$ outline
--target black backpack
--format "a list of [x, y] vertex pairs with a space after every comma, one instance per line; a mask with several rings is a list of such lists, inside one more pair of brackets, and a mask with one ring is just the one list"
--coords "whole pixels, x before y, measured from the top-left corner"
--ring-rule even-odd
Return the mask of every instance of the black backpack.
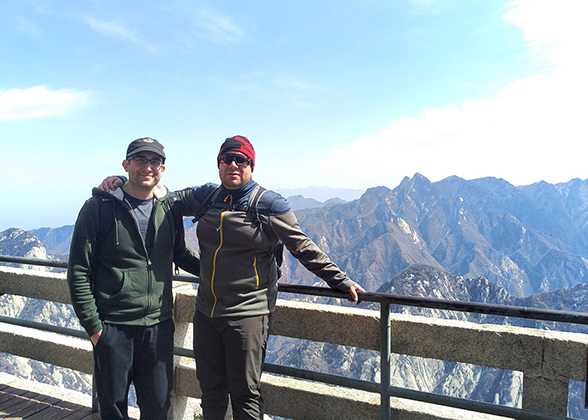
[[[257, 206], [262, 195], [267, 191], [264, 187], [257, 185], [250, 194], [248, 202], [246, 205], [233, 205], [232, 210], [245, 211], [255, 226], [257, 227], [261, 225], [261, 221], [259, 217]], [[221, 187], [219, 186], [208, 194], [204, 200], [200, 211], [197, 217], [192, 220], [195, 223], [208, 212], [219, 195]], [[283, 262], [283, 252], [284, 246], [281, 240], [278, 240], [273, 250], [274, 255], [278, 269], [278, 277], [281, 277], [281, 270], [280, 268]]]

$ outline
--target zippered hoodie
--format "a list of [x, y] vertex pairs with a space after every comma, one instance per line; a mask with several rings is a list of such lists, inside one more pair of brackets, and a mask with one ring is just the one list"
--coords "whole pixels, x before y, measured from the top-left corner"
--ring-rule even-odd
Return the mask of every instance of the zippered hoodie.
[[[82, 326], [90, 336], [100, 331], [104, 323], [150, 326], [172, 317], [173, 312], [172, 280], [174, 259], [179, 266], [192, 273], [199, 275], [199, 261], [197, 256], [185, 246], [183, 225], [176, 228], [168, 199], [169, 192], [165, 186], [157, 185], [155, 191], [152, 216], [149, 223], [153, 224], [155, 233], [153, 248], [148, 255], [134, 212], [125, 200], [123, 191], [119, 188], [109, 194], [94, 187], [92, 197], [86, 201], [79, 213], [74, 230], [69, 257], [67, 277], [73, 306]], [[99, 214], [100, 209], [112, 211], [113, 224], [104, 235], [104, 239], [99, 240], [101, 218]], [[99, 200], [112, 200], [113, 205], [99, 205]]]
[[[257, 206], [261, 224], [255, 224], [243, 208], [247, 205], [251, 193], [258, 184], [252, 180], [239, 190], [228, 190], [222, 187], [215, 201], [198, 222], [197, 231], [200, 249], [201, 266], [200, 279], [195, 309], [209, 317], [250, 316], [266, 314], [274, 312], [277, 295], [278, 272], [273, 249], [279, 239], [287, 249], [310, 271], [327, 282], [330, 287], [347, 291], [354, 284], [302, 230], [288, 203], [281, 195], [269, 190], [262, 195]], [[207, 196], [218, 187], [214, 183], [175, 192], [181, 200], [184, 215], [198, 217]]]

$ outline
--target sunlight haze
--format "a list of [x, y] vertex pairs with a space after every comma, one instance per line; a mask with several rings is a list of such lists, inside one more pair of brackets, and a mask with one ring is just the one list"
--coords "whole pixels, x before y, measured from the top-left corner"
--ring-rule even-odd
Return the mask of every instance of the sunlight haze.
[[566, 182], [573, 178], [588, 179], [587, 103], [588, 3], [584, 0], [518, 0], [514, 1], [418, 0], [347, 2], [321, 1], [280, 2], [98, 1], [86, 2], [10, 0], [2, 2], [0, 89], [0, 231], [12, 226], [27, 229], [73, 224], [81, 205], [106, 175], [124, 173], [121, 164], [128, 143], [137, 137], [152, 136], [164, 144], [168, 156], [162, 182], [173, 190], [219, 180], [215, 157], [224, 138], [239, 134], [249, 137], [257, 151], [253, 178], [269, 189], [295, 189], [313, 186], [363, 190], [380, 185], [395, 188], [404, 177], [419, 173], [434, 182], [453, 175], [468, 179], [493, 176], [517, 185]]

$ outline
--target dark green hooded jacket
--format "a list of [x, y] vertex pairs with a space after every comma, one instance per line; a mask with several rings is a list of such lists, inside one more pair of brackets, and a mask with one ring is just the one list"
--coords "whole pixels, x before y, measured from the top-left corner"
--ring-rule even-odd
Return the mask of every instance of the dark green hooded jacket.
[[[185, 244], [183, 225], [176, 228], [168, 199], [169, 193], [166, 187], [157, 185], [155, 192], [154, 206], [150, 223], [154, 224], [154, 241], [152, 249], [148, 255], [134, 212], [125, 201], [123, 191], [119, 188], [110, 194], [94, 188], [92, 198], [88, 199], [80, 211], [74, 230], [70, 250], [67, 276], [73, 306], [82, 326], [90, 336], [100, 331], [104, 323], [150, 326], [172, 317], [173, 303], [172, 288], [173, 262], [196, 276], [199, 272], [199, 259]], [[100, 223], [99, 209], [109, 209], [114, 220], [103, 240], [99, 241]], [[113, 205], [99, 206], [99, 200], [113, 200]]]

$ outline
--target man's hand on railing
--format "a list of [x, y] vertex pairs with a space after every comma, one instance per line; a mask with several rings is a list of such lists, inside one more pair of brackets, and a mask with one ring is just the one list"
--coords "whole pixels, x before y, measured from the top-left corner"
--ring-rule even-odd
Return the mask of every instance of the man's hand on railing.
[[351, 302], [356, 302], [359, 306], [360, 300], [357, 292], [366, 292], [366, 290], [361, 286], [357, 283], [354, 284], [354, 285], [350, 287], [349, 292], [351, 294], [351, 298], [347, 300]]

